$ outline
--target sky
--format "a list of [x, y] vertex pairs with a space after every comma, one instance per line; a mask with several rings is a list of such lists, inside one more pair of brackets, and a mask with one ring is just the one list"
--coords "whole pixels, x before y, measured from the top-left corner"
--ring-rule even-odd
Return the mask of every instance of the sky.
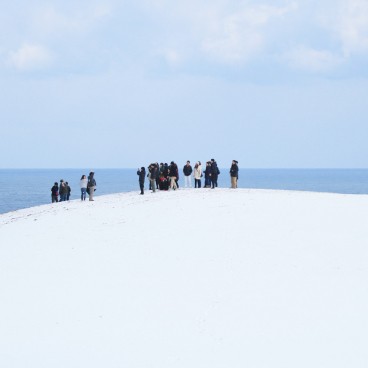
[[102, 0], [61, 1], [57, 0], [0, 0], [0, 168], [134, 168], [153, 162], [175, 161], [179, 163], [215, 158], [221, 167], [229, 166], [234, 158], [242, 168], [366, 168], [368, 153], [368, 67], [368, 0], [260, 0], [256, 1], [204, 0], [136, 0], [132, 1]]

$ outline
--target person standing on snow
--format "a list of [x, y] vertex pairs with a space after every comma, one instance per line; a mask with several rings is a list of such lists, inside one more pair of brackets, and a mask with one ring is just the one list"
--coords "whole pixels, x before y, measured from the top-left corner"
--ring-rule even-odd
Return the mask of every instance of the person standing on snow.
[[200, 161], [199, 162], [195, 164], [194, 172], [195, 188], [201, 188], [201, 181], [202, 173], [202, 169]]
[[191, 175], [193, 171], [191, 164], [190, 166], [190, 161], [188, 160], [186, 164], [183, 168], [183, 171], [185, 179], [185, 188], [189, 187], [192, 188], [191, 177]]
[[213, 159], [211, 159], [211, 172], [210, 177], [211, 175], [212, 189], [213, 189], [218, 186], [217, 182], [218, 178], [218, 176], [220, 173], [220, 172], [217, 165], [216, 161]]
[[210, 188], [211, 186], [211, 161], [207, 161], [206, 163], [206, 167], [204, 171], [205, 175], [205, 188]]
[[60, 202], [65, 201], [66, 201], [67, 197], [67, 186], [63, 179], [60, 180], [59, 192], [60, 198]]
[[56, 181], [51, 189], [51, 195], [52, 203], [58, 202], [59, 191], [58, 184]]
[[145, 178], [146, 174], [145, 167], [140, 167], [142, 168], [137, 170], [137, 174], [139, 177], [139, 182], [141, 193], [139, 194], [144, 195], [144, 186]]
[[171, 163], [168, 169], [168, 175], [170, 178], [170, 189], [176, 190], [178, 188], [177, 184], [178, 176], [178, 168], [174, 161], [171, 161]]
[[233, 159], [232, 164], [230, 170], [231, 183], [231, 187], [232, 189], [236, 189], [237, 188], [238, 176], [238, 172], [239, 170], [238, 165], [238, 161], [234, 160]]
[[91, 171], [88, 177], [87, 188], [87, 192], [89, 195], [89, 201], [94, 201], [93, 196], [94, 198], [94, 193], [96, 185], [96, 182], [94, 178], [94, 173], [95, 172]]
[[64, 183], [66, 184], [67, 191], [66, 196], [66, 200], [69, 201], [71, 193], [71, 188], [68, 183], [69, 182]]
[[156, 180], [158, 173], [158, 168], [156, 164], [152, 163], [149, 167], [149, 178], [151, 186], [151, 188], [154, 194], [156, 191]]
[[86, 198], [87, 188], [88, 181], [86, 175], [82, 175], [80, 182], [81, 194], [81, 200], [84, 201], [85, 201]]

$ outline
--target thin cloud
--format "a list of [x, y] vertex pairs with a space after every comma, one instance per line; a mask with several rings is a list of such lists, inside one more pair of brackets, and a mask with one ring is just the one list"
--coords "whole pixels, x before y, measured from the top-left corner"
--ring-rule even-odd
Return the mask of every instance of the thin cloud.
[[261, 49], [263, 42], [263, 36], [256, 27], [249, 23], [247, 13], [228, 16], [221, 20], [217, 30], [211, 33], [203, 40], [202, 47], [202, 51], [210, 57], [222, 62], [236, 63], [248, 60], [252, 55], [256, 53]]
[[341, 7], [340, 16], [338, 19], [338, 27], [342, 44], [344, 55], [348, 56], [355, 53], [368, 53], [368, 2], [365, 0], [349, 0], [343, 2]]
[[41, 45], [33, 44], [23, 44], [20, 48], [15, 51], [10, 52], [8, 56], [7, 64], [12, 67], [21, 71], [26, 71], [40, 69], [47, 67], [51, 64], [53, 58], [51, 54], [48, 49]]
[[233, 63], [245, 62], [262, 51], [265, 46], [267, 39], [267, 27], [271, 21], [278, 19], [298, 8], [294, 2], [289, 5], [284, 7], [279, 7], [263, 5], [259, 6], [245, 6], [241, 11], [225, 16], [217, 21], [219, 25], [216, 31], [209, 35], [203, 42], [203, 50], [210, 55], [221, 61]]
[[329, 35], [339, 43], [340, 50], [347, 62], [348, 60], [355, 55], [368, 55], [368, 1], [364, 0], [338, 0], [331, 5], [328, 9], [326, 8], [317, 16], [321, 25], [327, 31]]
[[163, 55], [168, 65], [172, 66], [170, 67], [174, 67], [181, 66], [179, 65], [183, 62], [183, 58], [182, 57], [177, 50], [171, 49], [167, 49], [163, 51], [162, 50], [162, 55]]
[[182, 55], [186, 56], [185, 60], [198, 59], [198, 54], [204, 59], [210, 60], [222, 64], [240, 64], [245, 63], [265, 50], [271, 30], [273, 22], [280, 21], [298, 8], [297, 3], [293, 1], [288, 2], [286, 6], [258, 5], [253, 2], [244, 2], [236, 3], [224, 0], [219, 0], [208, 3], [188, 1], [184, 8], [182, 3], [171, 3], [164, 0], [146, 3], [146, 12], [152, 11], [156, 20], [160, 20], [160, 24], [170, 24], [170, 31], [159, 41], [171, 49], [175, 39], [182, 40], [181, 45], [176, 45], [175, 49]]
[[303, 46], [299, 46], [299, 47], [287, 53], [286, 53], [284, 57], [289, 65], [293, 68], [310, 72], [328, 72], [333, 70], [343, 62], [343, 59], [335, 54], [328, 50], [319, 50], [312, 48]]
[[112, 11], [111, 6], [101, 4], [100, 5], [92, 6], [85, 8], [76, 7], [72, 9], [62, 9], [51, 5], [44, 8], [38, 9], [33, 12], [32, 28], [42, 34], [54, 34], [59, 36], [63, 34], [74, 34], [85, 33], [92, 29], [95, 24], [111, 15]]
[[[168, 70], [205, 70], [208, 65], [215, 74], [217, 66], [223, 70], [242, 70], [250, 65], [255, 68], [267, 68], [271, 70], [280, 60], [285, 67], [312, 72], [329, 72], [354, 63], [354, 55], [368, 55], [368, 0], [326, 0], [322, 2], [301, 0], [285, 0], [277, 1], [265, 0], [260, 3], [255, 0], [234, 1], [230, 0], [177, 1], [163, 0], [138, 0], [132, 3], [113, 0], [94, 0], [75, 4], [52, 1], [46, 5], [42, 2], [21, 12], [21, 27], [13, 25], [8, 19], [7, 27], [1, 25], [4, 34], [10, 35], [3, 46], [1, 60], [8, 59], [8, 64], [19, 70], [24, 70], [49, 66], [57, 70], [105, 70], [119, 65]], [[18, 50], [13, 46], [25, 42]], [[350, 72], [355, 68], [346, 68]]]

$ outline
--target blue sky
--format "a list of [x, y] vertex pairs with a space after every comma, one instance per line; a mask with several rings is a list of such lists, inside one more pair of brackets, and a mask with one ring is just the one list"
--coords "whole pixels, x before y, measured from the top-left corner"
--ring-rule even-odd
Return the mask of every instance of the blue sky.
[[368, 115], [368, 0], [282, 0], [264, 1], [188, 0], [184, 1], [154, 0], [117, 1], [113, 0], [65, 1], [36, 1], [2, 0], [0, 18], [0, 125], [1, 131], [0, 168], [117, 167], [137, 167], [150, 162], [175, 160], [179, 163], [216, 158], [220, 166], [227, 166], [236, 158], [240, 166], [253, 168], [366, 167], [368, 128], [366, 120]]

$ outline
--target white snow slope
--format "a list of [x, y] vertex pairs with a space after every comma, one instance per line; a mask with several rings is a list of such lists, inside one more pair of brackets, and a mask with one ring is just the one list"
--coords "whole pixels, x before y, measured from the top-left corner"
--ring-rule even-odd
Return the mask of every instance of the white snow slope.
[[364, 368], [368, 367], [368, 196], [361, 196], [281, 191], [215, 189], [169, 191], [141, 196], [131, 193], [97, 197], [95, 202], [73, 201], [12, 212], [0, 216], [0, 368], [164, 368]]

